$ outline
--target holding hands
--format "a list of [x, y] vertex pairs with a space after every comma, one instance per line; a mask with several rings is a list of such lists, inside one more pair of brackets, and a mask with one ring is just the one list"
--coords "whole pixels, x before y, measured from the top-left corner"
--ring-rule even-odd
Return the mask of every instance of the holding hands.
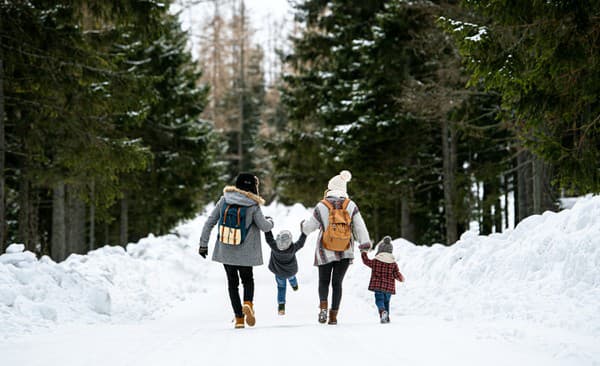
[[362, 243], [364, 244], [360, 244], [358, 247], [361, 252], [367, 252], [370, 248], [371, 250], [371, 243]]
[[265, 216], [265, 219], [271, 223], [273, 225], [274, 225], [274, 221], [272, 217], [268, 216]]

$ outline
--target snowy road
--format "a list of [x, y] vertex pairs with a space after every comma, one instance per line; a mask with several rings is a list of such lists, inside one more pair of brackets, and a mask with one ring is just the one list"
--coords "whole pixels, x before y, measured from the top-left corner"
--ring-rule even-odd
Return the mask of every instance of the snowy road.
[[[124, 249], [107, 247], [83, 256], [75, 256], [60, 264], [32, 259], [25, 252], [2, 256], [0, 266], [0, 366], [35, 366], [216, 365], [298, 365], [327, 364], [372, 365], [374, 361], [397, 365], [544, 365], [600, 365], [600, 250], [596, 240], [600, 235], [600, 208], [600, 198], [595, 198], [571, 212], [533, 217], [523, 222], [514, 232], [487, 237], [465, 236], [455, 247], [419, 247], [397, 239], [394, 250], [407, 282], [397, 286], [398, 294], [391, 299], [391, 324], [381, 325], [368, 286], [369, 269], [356, 260], [347, 273], [338, 326], [317, 324], [317, 269], [312, 265], [315, 235], [308, 236], [306, 247], [298, 253], [300, 291], [288, 291], [286, 316], [277, 316], [275, 279], [265, 266], [255, 267], [257, 325], [253, 328], [233, 329], [232, 312], [227, 296], [224, 270], [220, 264], [199, 258], [196, 251], [199, 233], [206, 216], [201, 216], [177, 228], [178, 236], [150, 237]], [[311, 212], [300, 206], [270, 205], [263, 210], [275, 219], [275, 232], [287, 228], [298, 238], [298, 223]], [[264, 245], [264, 259], [268, 261], [269, 249]]]
[[[405, 365], [564, 365], [541, 353], [520, 344], [482, 338], [479, 332], [459, 324], [427, 317], [404, 315], [397, 309], [391, 323], [383, 326], [377, 322], [374, 306], [360, 297], [352, 298], [352, 291], [346, 292], [340, 315], [340, 324], [336, 326], [322, 325], [316, 322], [317, 303], [315, 269], [310, 266], [300, 277], [300, 291], [288, 293], [287, 315], [279, 317], [276, 312], [274, 281], [264, 266], [256, 269], [257, 293], [256, 303], [257, 325], [253, 328], [233, 330], [222, 270], [218, 264], [208, 264], [206, 292], [196, 295], [177, 305], [157, 319], [128, 324], [65, 325], [53, 330], [0, 344], [1, 365], [119, 366], [134, 365], [228, 365], [245, 362], [267, 365], [310, 365], [319, 360], [324, 363], [339, 360], [340, 364], [367, 365], [375, 360]], [[348, 282], [353, 280], [350, 272]]]

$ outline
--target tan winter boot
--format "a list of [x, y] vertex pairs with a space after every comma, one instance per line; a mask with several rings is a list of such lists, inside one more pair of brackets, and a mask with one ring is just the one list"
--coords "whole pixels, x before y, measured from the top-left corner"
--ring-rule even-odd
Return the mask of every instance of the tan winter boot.
[[329, 320], [328, 324], [332, 325], [336, 325], [337, 323], [337, 318], [338, 310], [333, 310], [333, 309], [329, 311]]
[[255, 316], [255, 314], [253, 308], [253, 303], [250, 301], [244, 301], [243, 308], [242, 310], [245, 316], [245, 320], [249, 327], [250, 326], [254, 326], [256, 321]]
[[323, 324], [327, 322], [327, 312], [328, 304], [326, 300], [320, 302], [319, 309], [318, 321]]
[[237, 329], [246, 327], [245, 326], [244, 321], [244, 317], [235, 317], [235, 328]]

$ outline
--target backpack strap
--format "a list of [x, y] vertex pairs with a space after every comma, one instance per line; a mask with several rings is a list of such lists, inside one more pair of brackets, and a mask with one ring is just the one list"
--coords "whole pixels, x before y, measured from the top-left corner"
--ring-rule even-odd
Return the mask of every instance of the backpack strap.
[[[326, 199], [322, 199], [321, 202], [326, 205], [329, 210], [333, 210], [334, 208], [333, 204], [332, 204]], [[342, 205], [342, 209], [345, 210], [346, 210], [350, 202], [350, 199], [346, 197]]]
[[346, 210], [350, 202], [350, 199], [348, 198], [346, 198], [343, 203], [342, 205], [342, 209], [345, 210]]
[[320, 201], [330, 210], [330, 211], [334, 209], [333, 205], [328, 201], [328, 200], [324, 199]]
[[224, 237], [224, 233], [225, 227], [224, 225], [226, 221], [227, 213], [230, 207], [230, 205], [226, 205], [224, 208], [222, 216], [220, 219], [221, 222], [219, 223], [221, 224], [220, 229], [221, 230], [220, 234], [220, 238], [222, 238]]

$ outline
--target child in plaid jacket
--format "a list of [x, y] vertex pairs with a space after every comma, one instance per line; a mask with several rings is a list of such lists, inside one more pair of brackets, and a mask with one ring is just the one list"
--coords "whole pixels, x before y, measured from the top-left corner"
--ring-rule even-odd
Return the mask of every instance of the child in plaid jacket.
[[369, 259], [367, 255], [368, 246], [359, 246], [363, 263], [371, 268], [371, 276], [368, 290], [375, 292], [375, 302], [378, 308], [381, 323], [389, 323], [390, 301], [391, 295], [395, 294], [395, 279], [404, 283], [404, 277], [400, 272], [398, 266], [392, 253], [393, 249], [390, 236], [385, 236], [382, 241], [377, 244], [378, 249], [374, 259]]

